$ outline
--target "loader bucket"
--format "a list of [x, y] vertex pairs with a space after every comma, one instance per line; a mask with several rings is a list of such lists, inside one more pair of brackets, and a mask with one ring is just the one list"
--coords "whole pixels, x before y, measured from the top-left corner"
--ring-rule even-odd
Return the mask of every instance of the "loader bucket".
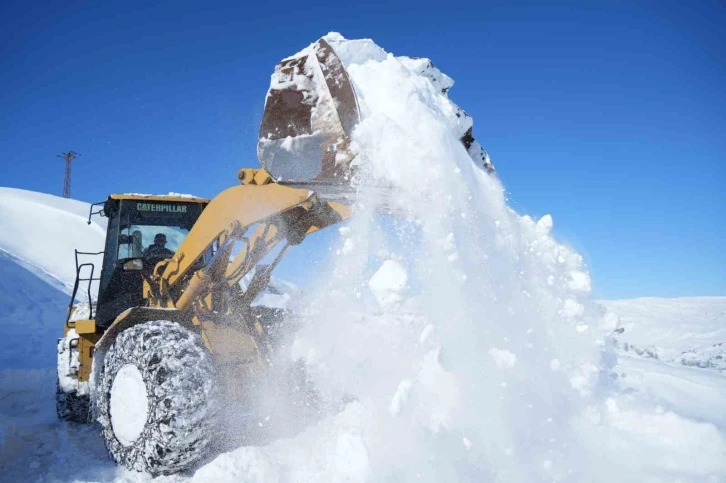
[[360, 119], [356, 95], [343, 63], [325, 39], [321, 39], [301, 53], [283, 60], [275, 67], [267, 97], [258, 140], [258, 158], [276, 182], [289, 185], [308, 186], [325, 195], [325, 191], [347, 186], [354, 169], [351, 164], [355, 155], [350, 149], [350, 134]]

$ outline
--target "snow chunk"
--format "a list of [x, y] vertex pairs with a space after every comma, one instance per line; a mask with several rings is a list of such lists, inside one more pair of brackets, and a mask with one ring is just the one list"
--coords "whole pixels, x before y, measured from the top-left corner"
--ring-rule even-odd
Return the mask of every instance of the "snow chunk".
[[[91, 314], [91, 304], [86, 302], [82, 302], [74, 306], [73, 310], [69, 319], [69, 322], [73, 322], [81, 320], [88, 320]], [[72, 331], [75, 332], [75, 330]]]
[[581, 271], [574, 271], [570, 273], [570, 279], [567, 284], [570, 289], [577, 292], [582, 292], [587, 293], [591, 292], [591, 280], [589, 274], [585, 272]]
[[342, 248], [340, 250], [340, 254], [344, 255], [348, 255], [352, 253], [355, 249], [355, 243], [353, 239], [351, 238], [346, 238]]
[[394, 415], [397, 415], [401, 410], [403, 406], [407, 401], [411, 391], [412, 385], [411, 381], [406, 380], [400, 381], [400, 383], [393, 397], [389, 406], [389, 412]]
[[[435, 66], [431, 60], [422, 58], [398, 57], [399, 61], [410, 70], [416, 74], [425, 77], [431, 82], [435, 89], [445, 95], [454, 84], [453, 79], [443, 73]], [[467, 114], [462, 111], [462, 116], [465, 115], [468, 123], [465, 130], [471, 127], [471, 119]]]
[[363, 64], [369, 61], [375, 61], [379, 62], [384, 60], [388, 57], [387, 53], [370, 39], [361, 39], [347, 40], [340, 34], [336, 32], [331, 32], [324, 37], [333, 48], [345, 67], [347, 68], [354, 64]]
[[513, 368], [516, 362], [517, 358], [515, 354], [505, 349], [492, 348], [487, 352], [493, 358], [497, 368], [502, 369], [508, 369]]
[[416, 399], [418, 403], [416, 413], [421, 422], [432, 431], [437, 432], [442, 428], [449, 428], [455, 419], [462, 395], [456, 377], [442, 367], [440, 362], [441, 350], [436, 349], [428, 352], [423, 360], [421, 369], [417, 376], [416, 387]]
[[78, 389], [77, 377], [74, 377], [78, 370], [79, 365], [78, 350], [71, 348], [71, 341], [79, 337], [76, 333], [75, 329], [70, 329], [63, 339], [58, 340], [57, 353], [58, 353], [57, 364], [57, 374], [59, 387], [65, 392], [71, 392]]
[[547, 214], [542, 217], [538, 221], [536, 225], [537, 230], [544, 233], [549, 233], [553, 226], [553, 220], [551, 215]]
[[398, 262], [394, 260], [386, 260], [369, 281], [369, 286], [379, 304], [383, 308], [389, 308], [403, 301], [405, 291], [407, 287], [408, 276], [404, 267]]
[[584, 312], [584, 306], [573, 299], [567, 299], [564, 303], [561, 313], [564, 317], [573, 318], [581, 316]]
[[424, 345], [431, 335], [435, 327], [431, 324], [427, 324], [422, 331], [419, 337], [419, 344]]

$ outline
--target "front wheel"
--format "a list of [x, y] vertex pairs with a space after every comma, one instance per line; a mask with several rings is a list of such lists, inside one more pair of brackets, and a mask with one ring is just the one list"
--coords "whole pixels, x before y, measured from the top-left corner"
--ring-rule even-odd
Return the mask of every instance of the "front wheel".
[[113, 459], [123, 466], [155, 475], [176, 473], [188, 469], [207, 453], [213, 437], [216, 412], [216, 387], [212, 361], [197, 335], [176, 323], [167, 321], [152, 321], [134, 326], [121, 332], [105, 356], [97, 403], [99, 420], [106, 445]]

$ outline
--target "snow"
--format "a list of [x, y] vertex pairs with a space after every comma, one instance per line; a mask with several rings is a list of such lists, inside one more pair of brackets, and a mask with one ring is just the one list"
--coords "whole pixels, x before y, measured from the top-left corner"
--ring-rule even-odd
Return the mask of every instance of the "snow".
[[263, 447], [244, 447], [222, 455], [195, 473], [192, 480], [202, 482], [234, 482], [245, 481], [265, 483], [288, 482], [320, 482], [324, 481], [353, 483], [370, 481], [369, 450], [365, 445], [361, 427], [363, 422], [370, 417], [360, 403], [351, 403], [337, 415], [328, 417], [293, 438], [280, 440]]
[[77, 373], [79, 367], [77, 354], [78, 348], [71, 348], [71, 341], [78, 338], [75, 329], [70, 329], [64, 337], [58, 340], [57, 374], [59, 386], [66, 392], [70, 392], [75, 391], [79, 394], [86, 394], [89, 388], [87, 382], [78, 383], [76, 377], [74, 377]]
[[[726, 326], [723, 321], [726, 310], [726, 297], [695, 297], [670, 299], [644, 298], [610, 302], [606, 301], [602, 304], [619, 320], [619, 324], [624, 330], [622, 340], [629, 345], [630, 350], [641, 351], [648, 350], [660, 359], [672, 361], [687, 353], [695, 355], [703, 351], [716, 352], [718, 344], [726, 341]], [[662, 319], [671, 319], [675, 322], [666, 328], [662, 324]], [[694, 356], [688, 355], [687, 360]]]
[[[286, 349], [290, 358], [302, 358], [326, 408], [319, 420], [298, 434], [264, 444], [245, 446], [220, 454], [191, 474], [158, 478], [167, 482], [441, 481], [522, 482], [636, 481], [640, 482], [725, 481], [726, 470], [726, 376], [717, 361], [726, 338], [726, 297], [595, 301], [590, 295], [593, 284], [582, 256], [552, 237], [552, 216], [536, 219], [518, 214], [507, 205], [502, 184], [478, 165], [458, 140], [472, 122], [446, 95], [454, 83], [426, 60], [390, 55], [369, 40], [347, 41], [336, 33], [326, 36], [346, 64], [358, 94], [363, 119], [352, 135], [361, 168], [355, 217], [340, 232], [343, 238], [321, 270], [316, 288], [301, 301], [301, 329]], [[50, 372], [4, 371], [0, 373], [0, 469], [8, 479], [44, 479], [67, 481], [148, 481], [149, 477], [112, 466], [104, 457], [100, 439], [85, 428], [54, 422]], [[394, 219], [382, 213], [370, 185], [390, 185], [396, 190], [387, 200], [401, 216]], [[286, 307], [293, 292], [282, 286], [267, 292]], [[47, 233], [15, 216], [15, 229]], [[18, 258], [31, 257], [6, 235], [0, 248], [13, 242]], [[53, 268], [57, 262], [38, 256], [34, 266]], [[3, 305], [14, 311], [14, 299], [0, 299]], [[39, 314], [23, 310], [35, 323]], [[48, 257], [61, 256], [50, 249]]]
[[[69, 322], [72, 322], [80, 320], [87, 320], [91, 315], [91, 305], [87, 302], [77, 303], [74, 307], [74, 309], [69, 318]], [[95, 308], [95, 303], [93, 305]]]
[[[391, 461], [379, 450], [370, 458], [374, 478], [394, 469], [405, 480], [433, 481], [462, 479], [524, 481], [544, 477], [541, 456], [566, 444], [571, 448], [559, 456], [581, 477], [585, 472], [569, 424], [590, 401], [579, 395], [597, 385], [596, 373], [580, 370], [600, 363], [596, 335], [576, 330], [582, 324], [597, 326], [601, 313], [581, 283], [575, 291], [566, 285], [546, 286], [547, 275], [566, 281], [572, 272], [586, 272], [581, 257], [550, 237], [547, 219], [539, 224], [518, 215], [506, 206], [501, 185], [472, 162], [459, 140], [471, 122], [448, 98], [441, 83], [420, 71], [426, 60], [414, 62], [389, 55], [381, 57], [375, 48], [367, 60], [357, 44], [354, 56], [342, 55], [358, 94], [363, 119], [352, 135], [364, 169], [359, 192], [364, 199], [367, 185], [391, 185], [397, 189], [388, 201], [411, 220], [383, 221], [372, 202], [357, 207], [361, 222], [351, 222], [352, 237], [369, 241], [369, 245], [336, 260], [336, 288], [352, 294], [366, 277], [365, 268], [382, 248], [393, 254], [416, 273], [418, 299], [381, 317], [366, 311], [352, 296], [339, 306], [323, 301], [301, 338], [326, 356], [308, 362], [319, 383], [332, 396], [353, 393], [372, 408], [393, 406], [390, 392], [406, 380], [412, 381], [411, 395], [397, 413], [395, 425], [386, 419], [387, 411], [371, 423], [369, 448], [390, 447], [392, 441], [406, 449], [410, 461], [421, 462], [422, 467]], [[538, 422], [554, 415], [569, 423], [532, 435], [518, 428], [525, 426], [538, 427]], [[426, 338], [432, 349], [419, 347], [420, 335], [429, 322], [435, 326], [435, 336]], [[487, 469], [448, 463], [465, 457], [487, 462]], [[379, 241], [373, 234], [384, 229], [380, 223], [393, 223], [395, 228]], [[364, 323], [350, 321], [351, 306], [364, 313]], [[556, 373], [545, 363], [556, 355], [563, 365]], [[465, 433], [472, 445], [468, 450], [460, 444]], [[374, 297], [379, 284], [375, 277], [371, 281]], [[406, 310], [413, 315], [402, 321]]]
[[406, 270], [401, 264], [394, 260], [386, 260], [374, 275], [369, 279], [368, 285], [382, 308], [386, 308], [391, 307], [403, 300], [408, 278]]
[[502, 369], [506, 369], [513, 368], [516, 362], [516, 355], [511, 352], [509, 350], [493, 348], [488, 351], [488, 353], [494, 361], [497, 368]]
[[146, 386], [138, 368], [132, 364], [127, 364], [120, 368], [114, 379], [111, 389], [110, 411], [111, 421], [115, 434], [123, 446], [130, 446], [142, 433], [148, 416], [148, 399]]
[[[250, 306], [256, 307], [261, 306], [278, 309], [290, 309], [296, 301], [300, 298], [301, 294], [299, 287], [292, 283], [272, 276], [268, 285], [255, 299]], [[246, 290], [255, 272], [253, 268], [240, 282], [240, 287], [244, 290]]]
[[127, 196], [148, 197], [163, 197], [168, 196], [173, 197], [184, 198], [188, 199], [201, 198], [191, 194], [187, 194], [172, 192], [165, 194], [155, 194], [133, 193], [123, 193]]
[[[725, 474], [719, 426], [706, 430], [675, 406], [671, 418], [650, 418], [657, 403], [629, 385], [610, 336], [617, 319], [590, 297], [592, 282], [581, 255], [552, 237], [552, 216], [536, 220], [513, 211], [507, 204], [501, 183], [474, 164], [459, 140], [471, 122], [446, 96], [453, 83], [434, 71], [426, 59], [413, 61], [389, 54], [368, 40], [348, 42], [333, 35], [329, 40], [347, 68], [357, 92], [362, 120], [351, 136], [359, 165], [357, 217], [350, 222], [342, 247], [352, 238], [356, 246], [334, 251], [330, 271], [321, 275], [321, 289], [310, 301], [309, 316], [294, 345], [294, 354], [304, 358], [318, 388], [331, 401], [353, 395], [369, 412], [371, 419], [363, 421], [371, 480], [379, 481], [394, 473], [400, 481], [669, 481]], [[642, 452], [655, 462], [664, 450], [658, 442], [633, 435], [653, 424], [654, 437], [671, 433], [671, 426], [690, 433], [672, 442], [672, 452], [692, 453], [698, 436], [706, 433], [714, 446], [696, 466], [681, 457], [666, 471], [649, 464], [620, 465], [611, 463]], [[382, 301], [390, 277], [375, 273], [388, 258], [405, 267], [409, 290], [382, 313], [369, 300]], [[375, 195], [367, 186], [392, 186], [396, 189], [386, 200], [401, 217], [394, 220], [381, 214]], [[607, 399], [619, 403], [620, 412], [608, 412]], [[597, 422], [584, 416], [598, 413]]]
[[40, 278], [37, 273], [29, 270], [16, 258], [6, 252], [0, 251], [0, 326], [2, 333], [0, 340], [0, 369], [36, 369], [54, 367], [56, 363], [56, 341], [63, 333], [62, 325], [67, 311], [69, 296], [58, 288], [55, 278]]
[[[11, 188], [0, 188], [0, 303], [0, 325], [4, 331], [0, 342], [0, 367], [29, 369], [56, 366], [56, 343], [63, 334], [63, 323], [67, 315], [69, 298], [75, 278], [74, 249], [96, 253], [103, 250], [105, 238], [105, 218], [93, 217], [91, 225], [87, 224], [90, 205], [76, 200]], [[84, 257], [82, 261], [92, 261], [96, 263], [95, 277], [100, 275], [100, 257]], [[85, 300], [85, 286], [80, 286], [77, 299]], [[89, 309], [82, 303], [76, 319]]]
[[[74, 250], [89, 252], [99, 252], [103, 250], [105, 238], [105, 218], [94, 216], [90, 225], [87, 224], [90, 205], [82, 202], [51, 195], [10, 188], [0, 188], [0, 251], [4, 251], [17, 259], [18, 263], [66, 293], [70, 293], [76, 276], [75, 269]], [[100, 270], [100, 257], [82, 259], [95, 262], [97, 270]]]

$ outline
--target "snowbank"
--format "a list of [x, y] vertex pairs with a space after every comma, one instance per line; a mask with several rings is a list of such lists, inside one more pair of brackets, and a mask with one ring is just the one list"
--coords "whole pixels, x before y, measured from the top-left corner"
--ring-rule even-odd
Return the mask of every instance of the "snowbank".
[[35, 369], [55, 367], [56, 361], [56, 344], [58, 337], [62, 336], [62, 325], [66, 317], [69, 300], [68, 295], [26, 269], [17, 259], [0, 250], [0, 330], [3, 334], [0, 338], [0, 370], [9, 369]]
[[74, 249], [95, 252], [103, 250], [106, 229], [101, 225], [106, 219], [90, 225], [86, 223], [90, 206], [82, 202], [50, 195], [9, 188], [0, 188], [0, 324], [3, 334], [0, 344], [0, 368], [20, 368], [27, 369], [54, 367], [56, 362], [55, 349], [57, 338], [62, 335], [62, 324], [67, 313], [68, 297], [75, 279]]
[[[66, 293], [70, 293], [76, 277], [74, 255], [74, 249], [86, 252], [99, 252], [103, 250], [105, 238], [105, 219], [94, 215], [91, 225], [87, 224], [90, 205], [79, 201], [45, 194], [10, 188], [0, 188], [0, 249], [12, 255], [18, 262], [44, 280]], [[100, 257], [87, 259], [96, 261], [96, 268], [100, 271]]]

